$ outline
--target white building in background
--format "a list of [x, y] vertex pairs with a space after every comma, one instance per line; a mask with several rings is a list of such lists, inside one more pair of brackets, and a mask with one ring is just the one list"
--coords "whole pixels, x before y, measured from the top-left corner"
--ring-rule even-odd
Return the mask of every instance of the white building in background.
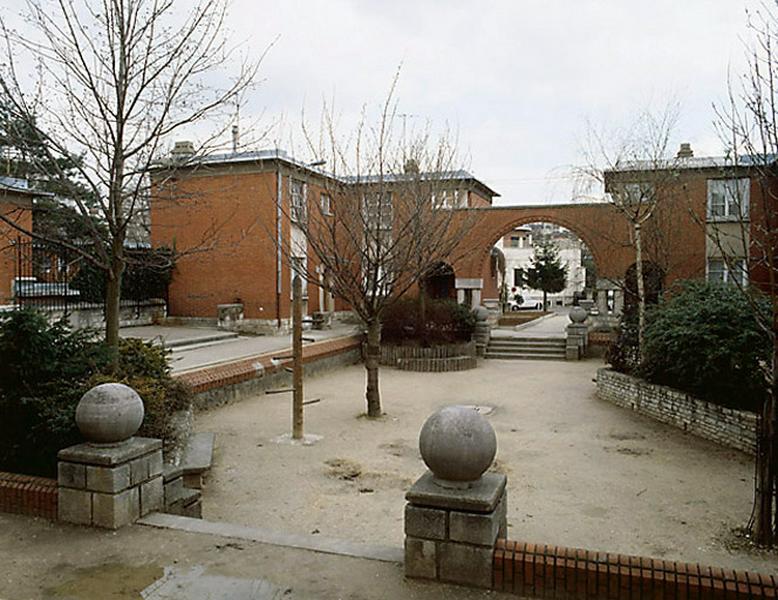
[[581, 241], [567, 229], [548, 223], [533, 223], [516, 228], [507, 234], [494, 245], [503, 252], [505, 259], [505, 271], [510, 301], [514, 287], [524, 300], [523, 306], [542, 303], [542, 291], [529, 289], [521, 287], [517, 270], [530, 268], [534, 254], [534, 245], [545, 240], [553, 242], [558, 249], [561, 263], [567, 266], [567, 285], [561, 293], [547, 295], [551, 306], [571, 305], [575, 294], [585, 290], [586, 270], [582, 263], [582, 253], [583, 247]]

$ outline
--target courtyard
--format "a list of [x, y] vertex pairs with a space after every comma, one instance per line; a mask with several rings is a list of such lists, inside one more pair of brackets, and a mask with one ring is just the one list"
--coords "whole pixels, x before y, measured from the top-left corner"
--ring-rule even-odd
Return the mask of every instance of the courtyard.
[[203, 492], [203, 519], [293, 533], [396, 546], [402, 546], [404, 493], [425, 468], [417, 450], [417, 435], [427, 416], [447, 403], [480, 405], [497, 432], [498, 450], [494, 468], [508, 476], [508, 538], [530, 542], [577, 547], [752, 570], [778, 574], [774, 557], [732, 550], [732, 529], [747, 524], [753, 495], [753, 463], [750, 456], [712, 444], [597, 399], [593, 379], [603, 362], [592, 359], [579, 362], [486, 360], [475, 371], [439, 374], [410, 373], [384, 368], [380, 374], [385, 415], [377, 420], [364, 419], [364, 368], [357, 364], [306, 381], [306, 398], [322, 400], [306, 408], [305, 432], [323, 437], [312, 446], [293, 446], [277, 441], [290, 428], [290, 394], [261, 395], [198, 415], [196, 429], [216, 432], [214, 463]]

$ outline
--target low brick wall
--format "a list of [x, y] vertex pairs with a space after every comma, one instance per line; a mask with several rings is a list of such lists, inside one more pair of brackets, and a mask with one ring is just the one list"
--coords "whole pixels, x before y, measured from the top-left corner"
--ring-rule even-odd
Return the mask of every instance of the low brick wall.
[[57, 520], [58, 495], [57, 480], [11, 473], [0, 472], [0, 512], [6, 512], [46, 518], [46, 519]]
[[735, 410], [700, 400], [683, 392], [663, 386], [652, 384], [631, 376], [616, 372], [609, 368], [600, 368], [597, 375], [597, 396], [602, 399], [679, 428], [692, 434], [747, 453], [755, 454], [756, 446], [756, 414]]
[[380, 365], [396, 367], [400, 359], [438, 359], [454, 357], [467, 356], [476, 357], [476, 345], [474, 341], [460, 343], [436, 345], [428, 347], [385, 344], [381, 344], [381, 355], [379, 361]]
[[473, 356], [454, 356], [456, 357], [438, 358], [404, 358], [398, 359], [396, 367], [400, 370], [420, 372], [449, 372], [473, 369], [477, 368], [477, 359]]
[[750, 572], [727, 570], [663, 560], [591, 551], [580, 549], [530, 544], [498, 539], [493, 558], [493, 589], [524, 597], [545, 598], [562, 598], [572, 600], [608, 600], [622, 598], [677, 600], [721, 600], [774, 599], [778, 593], [775, 577]]
[[[195, 406], [199, 409], [208, 408], [239, 400], [245, 395], [253, 394], [273, 386], [281, 386], [291, 381], [291, 375], [284, 369], [292, 367], [291, 357], [275, 361], [274, 357], [291, 355], [291, 350], [278, 350], [248, 358], [176, 374], [172, 375], [191, 386], [195, 395]], [[307, 345], [303, 347], [303, 360], [306, 375], [328, 368], [358, 362], [361, 354], [362, 336], [344, 336]]]
[[589, 345], [608, 347], [617, 340], [618, 334], [614, 332], [594, 331], [589, 331], [588, 337]]

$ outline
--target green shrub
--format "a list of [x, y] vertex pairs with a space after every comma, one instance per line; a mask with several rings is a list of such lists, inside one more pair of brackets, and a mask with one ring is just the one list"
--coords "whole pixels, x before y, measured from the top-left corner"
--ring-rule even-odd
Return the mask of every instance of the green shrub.
[[768, 334], [758, 326], [755, 316], [755, 303], [766, 303], [766, 298], [755, 295], [750, 299], [733, 286], [696, 281], [685, 282], [666, 301], [648, 310], [644, 340], [643, 359], [637, 373], [650, 381], [686, 391], [704, 400], [731, 407], [753, 411], [760, 405], [766, 395], [767, 385], [761, 366], [770, 362], [771, 346]]
[[77, 441], [79, 437], [74, 421], [75, 406], [87, 388], [87, 381], [94, 372], [104, 369], [109, 362], [109, 354], [102, 345], [94, 342], [94, 332], [87, 330], [71, 332], [64, 321], [49, 323], [45, 316], [30, 309], [8, 312], [0, 317], [0, 429], [0, 470], [47, 474], [53, 474], [56, 466], [56, 454], [59, 449]]
[[475, 315], [471, 309], [450, 300], [426, 300], [426, 331], [423, 331], [419, 318], [419, 299], [404, 298], [397, 301], [385, 311], [382, 320], [382, 340], [389, 343], [407, 343], [424, 342], [432, 344], [439, 343], [448, 343], [470, 340], [475, 328]]
[[609, 346], [607, 351], [606, 360], [616, 371], [628, 374], [632, 374], [636, 372], [639, 367], [638, 334], [638, 324], [637, 313], [634, 312], [622, 315], [619, 326], [617, 339]]
[[191, 392], [187, 386], [171, 378], [165, 349], [137, 339], [125, 339], [120, 342], [118, 368], [109, 375], [111, 354], [92, 330], [70, 331], [65, 322], [49, 323], [45, 316], [32, 310], [25, 309], [0, 316], [0, 441], [0, 470], [50, 476], [56, 475], [56, 455], [58, 450], [82, 440], [74, 421], [76, 406], [82, 395], [96, 384], [116, 381], [123, 382], [136, 389], [143, 400], [146, 415], [139, 435], [166, 439], [173, 433], [170, 425], [172, 413], [191, 406]]

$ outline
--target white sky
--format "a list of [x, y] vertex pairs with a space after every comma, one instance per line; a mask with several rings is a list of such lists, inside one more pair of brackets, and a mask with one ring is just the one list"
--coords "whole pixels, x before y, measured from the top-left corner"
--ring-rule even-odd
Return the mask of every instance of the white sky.
[[493, 0], [480, 2], [459, 0], [315, 0], [260, 3], [253, 0], [233, 0], [229, 26], [257, 52], [278, 36], [262, 67], [263, 82], [243, 111], [249, 113], [265, 110], [266, 120], [283, 115], [287, 131], [297, 131], [303, 105], [308, 113], [319, 111], [323, 97], [335, 98], [347, 124], [363, 104], [375, 107], [382, 99], [400, 62], [403, 66], [399, 88], [399, 112], [418, 116], [407, 121], [454, 127], [469, 170], [503, 195], [497, 202], [508, 204], [570, 201], [569, 165], [582, 162], [581, 145], [589, 120], [599, 126], [625, 120], [647, 105], [662, 105], [669, 94], [675, 96], [682, 106], [675, 142], [690, 141], [697, 156], [721, 153], [722, 145], [714, 132], [712, 103], [726, 97], [728, 70], [742, 70], [746, 24], [746, 0]]
[[[713, 103], [725, 100], [728, 74], [743, 71], [747, 7], [759, 0], [300, 0], [275, 1], [232, 0], [228, 23], [231, 39], [256, 58], [276, 39], [261, 68], [262, 83], [253, 90], [242, 108], [242, 124], [261, 114], [264, 125], [280, 122], [265, 145], [298, 150], [301, 114], [319, 113], [323, 98], [334, 98], [345, 130], [351, 129], [363, 105], [375, 110], [385, 97], [398, 66], [403, 63], [398, 92], [398, 113], [408, 113], [407, 127], [454, 128], [466, 169], [502, 195], [495, 204], [555, 203], [571, 201], [570, 165], [582, 163], [581, 147], [589, 121], [599, 127], [626, 122], [643, 108], [662, 106], [670, 95], [680, 102], [680, 117], [673, 146], [682, 141], [690, 142], [697, 156], [723, 153], [713, 125]], [[13, 0], [0, 0], [0, 14], [24, 28], [16, 17], [20, 6]], [[315, 160], [303, 150], [296, 151], [300, 160]]]

